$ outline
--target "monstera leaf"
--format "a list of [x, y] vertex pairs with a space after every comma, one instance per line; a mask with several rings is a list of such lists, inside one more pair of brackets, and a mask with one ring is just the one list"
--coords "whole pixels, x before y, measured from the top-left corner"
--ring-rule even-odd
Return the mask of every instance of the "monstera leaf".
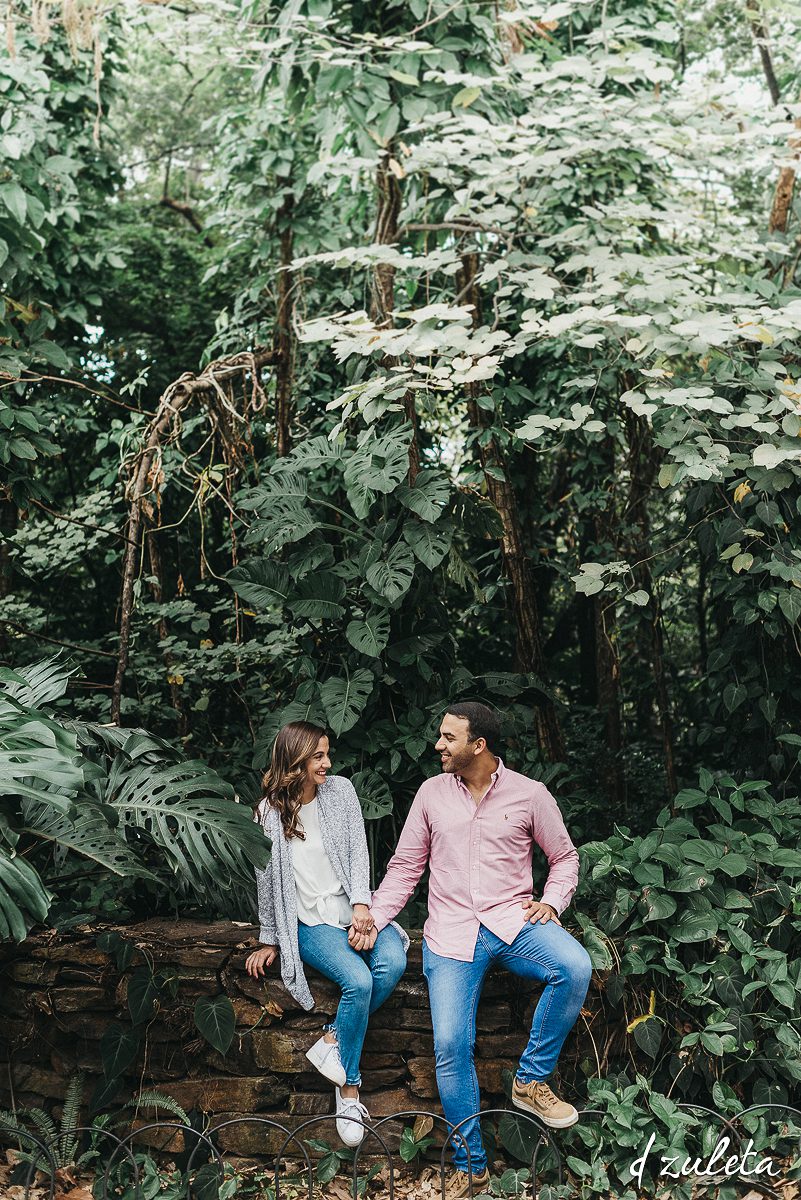
[[133, 760], [124, 751], [114, 760], [109, 777], [105, 798], [118, 812], [123, 829], [144, 831], [162, 851], [174, 872], [202, 891], [207, 881], [222, 886], [250, 883], [252, 866], [265, 866], [268, 859], [268, 844], [248, 808], [235, 802], [232, 788], [207, 766], [199, 761], [166, 762]]
[[286, 604], [290, 590], [290, 577], [286, 568], [265, 558], [256, 558], [234, 568], [228, 573], [226, 578], [234, 590], [245, 602], [263, 610], [277, 604], [281, 605]]
[[347, 640], [357, 651], [370, 657], [378, 657], [386, 647], [390, 632], [390, 619], [387, 613], [379, 611], [368, 614], [363, 620], [352, 620], [348, 625], [345, 632]]
[[23, 941], [31, 924], [37, 921], [43, 921], [47, 915], [52, 897], [34, 868], [23, 858], [14, 856], [0, 844], [0, 939], [12, 938], [17, 941]]
[[372, 692], [374, 681], [372, 671], [362, 668], [345, 677], [332, 677], [320, 687], [320, 695], [330, 727], [338, 735], [352, 728], [357, 722]]
[[76, 673], [77, 668], [60, 656], [55, 656], [6, 673], [14, 677], [5, 684], [4, 693], [27, 708], [39, 708], [43, 705], [61, 697], [65, 694], [70, 677]]

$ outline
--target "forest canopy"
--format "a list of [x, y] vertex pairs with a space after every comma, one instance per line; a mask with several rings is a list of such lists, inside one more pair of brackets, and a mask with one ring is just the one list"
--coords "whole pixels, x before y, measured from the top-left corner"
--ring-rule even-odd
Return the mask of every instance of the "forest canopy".
[[58, 654], [69, 678], [54, 710], [84, 722], [140, 728], [223, 777], [242, 799], [253, 799], [275, 729], [290, 716], [309, 715], [333, 731], [336, 769], [358, 777], [377, 865], [386, 860], [415, 787], [434, 770], [430, 735], [447, 700], [482, 696], [504, 714], [508, 761], [552, 784], [578, 839], [610, 834], [616, 823], [645, 834], [662, 806], [699, 776], [765, 780], [783, 796], [796, 768], [801, 600], [798, 163], [800, 110], [795, 14], [783, 4], [444, 2], [433, 0], [69, 4], [46, 0], [9, 9], [1, 76], [0, 265], [4, 303], [0, 336], [0, 648], [11, 671]]

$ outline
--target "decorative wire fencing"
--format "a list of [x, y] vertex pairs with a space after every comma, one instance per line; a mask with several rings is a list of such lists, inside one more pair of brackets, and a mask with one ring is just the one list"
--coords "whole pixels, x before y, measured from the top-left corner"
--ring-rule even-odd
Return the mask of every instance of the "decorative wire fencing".
[[[263, 1156], [272, 1160], [274, 1200], [280, 1200], [291, 1148], [302, 1161], [306, 1178], [299, 1190], [306, 1191], [308, 1200], [314, 1200], [315, 1169], [302, 1135], [340, 1120], [362, 1122], [332, 1113], [310, 1117], [291, 1129], [276, 1120], [256, 1115], [232, 1118], [200, 1131], [180, 1121], [155, 1121], [135, 1127], [124, 1136], [98, 1126], [77, 1126], [69, 1135], [76, 1138], [82, 1134], [106, 1141], [111, 1151], [102, 1168], [96, 1168], [101, 1187], [95, 1190], [96, 1200], [115, 1200], [122, 1186], [114, 1171], [127, 1162], [130, 1172], [124, 1186], [132, 1187], [134, 1200], [143, 1200], [139, 1166], [133, 1147], [134, 1140], [161, 1129], [172, 1137], [181, 1133], [188, 1156], [185, 1169], [185, 1200], [215, 1200], [225, 1177], [225, 1162], [213, 1138], [221, 1132], [235, 1126], [250, 1125], [262, 1128], [266, 1139], [273, 1130], [284, 1137], [276, 1153]], [[528, 1124], [534, 1139], [525, 1191], [532, 1200], [537, 1200], [540, 1184], [537, 1172], [543, 1151], [552, 1153], [551, 1171], [558, 1186], [565, 1180], [563, 1157], [552, 1131], [535, 1118], [517, 1109], [480, 1109], [454, 1127], [442, 1115], [426, 1110], [406, 1110], [380, 1118], [365, 1125], [365, 1137], [355, 1151], [352, 1163], [352, 1196], [358, 1200], [360, 1193], [359, 1163], [363, 1154], [376, 1155], [386, 1163], [387, 1173], [384, 1183], [389, 1200], [395, 1200], [397, 1168], [385, 1136], [388, 1123], [426, 1118], [442, 1129], [443, 1142], [439, 1156], [440, 1197], [445, 1200], [446, 1156], [457, 1145], [463, 1146], [467, 1158], [471, 1197], [479, 1191], [473, 1187], [470, 1149], [461, 1129], [476, 1118], [512, 1116]], [[59, 1165], [56, 1148], [34, 1131], [5, 1127], [0, 1119], [0, 1144], [25, 1141], [29, 1147], [22, 1200], [27, 1200], [37, 1174], [45, 1176], [35, 1185], [48, 1191], [47, 1200], [54, 1200]], [[785, 1105], [770, 1103], [753, 1105], [730, 1119], [702, 1105], [680, 1102], [677, 1108], [700, 1113], [721, 1124], [740, 1158], [745, 1135], [736, 1128], [746, 1116], [767, 1110], [788, 1114], [801, 1122], [801, 1110]], [[727, 1182], [746, 1184], [771, 1200], [782, 1200], [782, 1192], [750, 1173], [725, 1176]], [[608, 1115], [601, 1110], [583, 1109], [579, 1116], [602, 1118]], [[707, 1173], [711, 1178], [724, 1172]], [[801, 1157], [801, 1136], [797, 1150]], [[635, 1160], [642, 1150], [634, 1150]], [[195, 1165], [202, 1154], [203, 1163]]]

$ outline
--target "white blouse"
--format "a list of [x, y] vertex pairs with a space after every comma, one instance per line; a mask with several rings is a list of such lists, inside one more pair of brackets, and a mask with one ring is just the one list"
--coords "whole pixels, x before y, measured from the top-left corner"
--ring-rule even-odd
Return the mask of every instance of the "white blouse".
[[301, 807], [300, 821], [306, 839], [292, 838], [289, 842], [295, 879], [298, 918], [300, 922], [312, 926], [324, 924], [347, 929], [352, 924], [352, 908], [322, 843], [317, 798]]

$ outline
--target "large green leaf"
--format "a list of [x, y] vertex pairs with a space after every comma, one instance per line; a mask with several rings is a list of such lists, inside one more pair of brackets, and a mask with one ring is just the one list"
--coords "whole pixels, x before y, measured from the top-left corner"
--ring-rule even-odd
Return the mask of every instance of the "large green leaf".
[[343, 615], [344, 611], [341, 602], [345, 598], [346, 588], [344, 581], [337, 575], [329, 571], [316, 571], [298, 582], [288, 604], [290, 611], [296, 616], [319, 620], [334, 620]]
[[212, 882], [219, 889], [244, 883], [250, 885], [253, 865], [263, 867], [268, 859], [268, 845], [249, 808], [234, 801], [232, 787], [200, 761], [170, 762], [132, 760], [123, 750], [112, 764], [105, 797], [119, 812], [121, 824], [127, 830], [145, 831], [160, 848], [174, 873], [203, 893]]
[[272, 474], [290, 475], [294, 478], [296, 473], [318, 467], [341, 463], [343, 456], [342, 445], [324, 435], [319, 435], [299, 441], [292, 449], [289, 455], [273, 464]]
[[49, 659], [41, 660], [17, 669], [15, 673], [25, 682], [10, 682], [4, 685], [3, 691], [27, 708], [37, 708], [63, 696], [66, 691], [70, 677], [76, 673], [77, 668], [68, 664], [58, 656]]
[[111, 1081], [123, 1074], [133, 1061], [139, 1049], [139, 1035], [137, 1031], [131, 1028], [127, 1028], [117, 1023], [112, 1023], [101, 1038], [100, 1049], [104, 1075], [107, 1081]]
[[356, 516], [362, 519], [366, 517], [376, 494], [392, 492], [406, 475], [409, 467], [408, 450], [411, 435], [408, 431], [395, 433], [379, 438], [370, 438], [348, 459], [344, 474], [349, 502]]
[[226, 1054], [232, 1042], [235, 1030], [235, 1013], [230, 1000], [225, 994], [212, 997], [202, 996], [197, 999], [194, 1009], [194, 1017], [197, 1028], [206, 1041], [222, 1054]]
[[377, 611], [370, 613], [363, 619], [350, 621], [346, 629], [346, 637], [350, 644], [358, 651], [371, 657], [379, 657], [386, 646], [389, 638], [390, 628], [390, 618], [386, 612]]
[[247, 545], [256, 545], [267, 555], [274, 554], [287, 544], [300, 541], [319, 527], [319, 523], [311, 511], [303, 504], [293, 500], [274, 501], [268, 514], [257, 518], [250, 527], [245, 540]]
[[366, 573], [366, 581], [381, 596], [391, 604], [397, 603], [408, 591], [414, 577], [415, 559], [409, 547], [401, 541], [392, 546], [386, 556], [368, 567]]
[[0, 940], [8, 938], [18, 941], [24, 941], [31, 923], [38, 921], [43, 921], [47, 915], [52, 897], [35, 870], [25, 859], [14, 855], [4, 847], [0, 845]]
[[391, 813], [393, 808], [392, 794], [387, 783], [375, 770], [365, 769], [354, 773], [351, 780], [360, 800], [363, 816], [368, 820], [378, 819]]
[[440, 564], [449, 552], [453, 537], [453, 528], [450, 522], [442, 522], [434, 524], [408, 519], [404, 524], [402, 532], [405, 540], [412, 549], [416, 557], [429, 569], [433, 569]]
[[442, 514], [451, 494], [452, 486], [451, 481], [444, 475], [434, 470], [426, 469], [419, 472], [413, 486], [400, 485], [396, 493], [401, 503], [425, 521], [435, 522]]
[[26, 708], [19, 702], [0, 693], [0, 795], [11, 795], [41, 800], [66, 813], [70, 810], [72, 797], [84, 784], [84, 769], [79, 752], [76, 734], [36, 710]]
[[357, 722], [368, 701], [374, 685], [374, 677], [371, 671], [362, 668], [345, 677], [334, 677], [327, 680], [320, 688], [320, 695], [330, 727], [334, 733], [338, 735], [352, 728]]
[[258, 609], [265, 610], [277, 604], [282, 606], [288, 602], [291, 586], [290, 576], [286, 568], [265, 558], [251, 560], [230, 570], [226, 577], [233, 590], [247, 603]]
[[[55, 811], [45, 803], [29, 800], [23, 803], [24, 831], [37, 838], [51, 842], [66, 850], [92, 860], [118, 876], [135, 877], [157, 882], [157, 877], [140, 862], [133, 848], [110, 824], [108, 816], [98, 805], [84, 798], [79, 798], [70, 815]], [[110, 810], [116, 822], [116, 813]]]

